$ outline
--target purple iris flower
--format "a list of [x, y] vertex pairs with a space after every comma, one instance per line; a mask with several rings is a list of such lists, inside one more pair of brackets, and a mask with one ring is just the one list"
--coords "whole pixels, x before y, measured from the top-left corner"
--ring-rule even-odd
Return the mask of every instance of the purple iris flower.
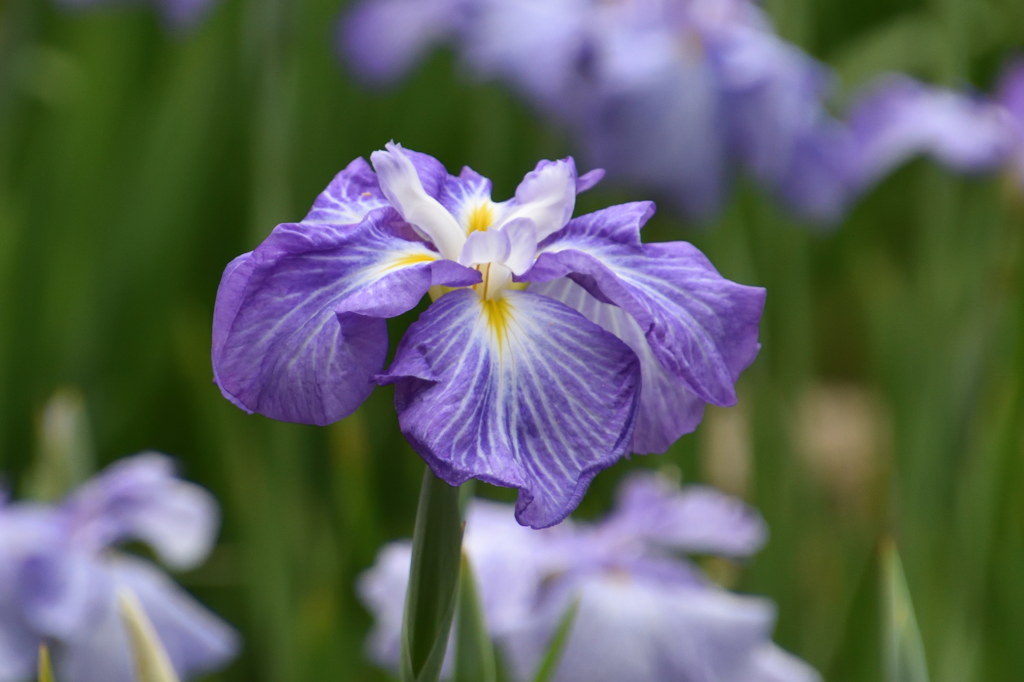
[[[696, 248], [684, 242], [641, 244], [639, 230], [655, 210], [650, 202], [629, 203], [572, 219], [576, 193], [594, 185], [601, 172], [578, 176], [572, 159], [539, 162], [506, 202], [491, 200], [491, 182], [466, 167], [454, 177], [435, 159], [391, 143], [371, 155], [372, 166], [359, 158], [337, 175], [301, 222], [279, 225], [258, 248], [231, 261], [223, 276], [215, 305], [212, 355], [215, 378], [224, 395], [241, 408], [280, 420], [322, 425], [340, 420], [358, 407], [377, 384], [395, 384], [395, 403], [402, 432], [438, 477], [455, 486], [471, 478], [520, 490], [516, 513], [519, 523], [539, 528], [557, 523], [576, 507], [594, 474], [631, 452], [661, 452], [700, 422], [704, 404], [729, 405], [737, 401], [733, 383], [758, 352], [757, 332], [765, 291], [725, 280]], [[412, 309], [428, 291], [434, 300], [401, 340], [390, 368], [382, 374], [387, 350], [386, 319]]]
[[[578, 602], [578, 610], [554, 679], [560, 682], [579, 680], [657, 682], [696, 680], [712, 682], [812, 682], [820, 678], [810, 667], [770, 642], [775, 610], [769, 600], [730, 593], [711, 582], [698, 567], [678, 554], [695, 553], [741, 558], [758, 551], [767, 534], [761, 517], [743, 503], [707, 487], [693, 486], [681, 489], [652, 474], [636, 474], [624, 482], [615, 511], [597, 524], [565, 524], [538, 532], [514, 525], [503, 505], [475, 500], [469, 508], [464, 546], [479, 585], [487, 628], [509, 669], [512, 680], [531, 680], [567, 608]], [[407, 584], [410, 549], [409, 542], [394, 542], [383, 548], [374, 567], [361, 576], [358, 593], [377, 619], [368, 641], [369, 656], [386, 668], [397, 665], [403, 596]]]
[[379, 82], [393, 81], [411, 67], [422, 52], [440, 41], [452, 43], [469, 71], [483, 79], [499, 79], [509, 84], [574, 137], [589, 163], [608, 169], [610, 179], [658, 193], [688, 215], [703, 221], [716, 215], [727, 197], [733, 176], [743, 173], [752, 177], [801, 216], [815, 221], [835, 221], [855, 187], [855, 146], [824, 107], [834, 80], [826, 68], [795, 46], [779, 38], [761, 6], [749, 0], [633, 0], [626, 2], [583, 0], [363, 0], [345, 20], [342, 39], [348, 62], [359, 74]]
[[940, 164], [957, 172], [974, 173], [992, 170], [1006, 163], [1012, 146], [1012, 125], [1007, 110], [997, 102], [946, 89], [927, 86], [906, 76], [890, 76], [880, 80], [861, 97], [851, 113], [849, 123], [859, 148], [862, 187], [867, 187], [899, 165], [917, 156], [928, 156]]
[[[160, 11], [169, 26], [179, 29], [185, 29], [196, 25], [211, 7], [216, 0], [143, 0], [149, 4], [154, 5]], [[103, 5], [128, 4], [140, 0], [56, 0], [59, 4], [72, 9], [81, 9]]]
[[217, 503], [206, 490], [175, 477], [170, 459], [152, 452], [124, 459], [108, 468], [56, 506], [12, 502], [0, 506], [0, 682], [21, 682], [34, 679], [38, 645], [48, 643], [59, 679], [86, 682], [129, 682], [135, 679], [132, 651], [117, 606], [117, 593], [127, 588], [138, 598], [178, 674], [184, 678], [220, 667], [234, 656], [239, 645], [234, 630], [191, 598], [149, 561], [115, 550], [117, 544], [136, 540], [149, 545], [163, 562], [178, 570], [194, 567], [209, 554], [218, 523]]

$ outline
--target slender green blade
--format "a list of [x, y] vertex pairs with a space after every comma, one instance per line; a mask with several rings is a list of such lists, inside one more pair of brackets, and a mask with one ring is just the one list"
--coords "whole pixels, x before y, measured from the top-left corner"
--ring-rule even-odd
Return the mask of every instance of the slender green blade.
[[463, 554], [459, 579], [458, 622], [456, 637], [455, 664], [454, 682], [494, 682], [496, 675], [494, 652], [488, 632], [474, 572], [467, 556]]
[[123, 590], [118, 594], [119, 609], [131, 642], [138, 682], [180, 682], [171, 665], [169, 658], [154, 629], [135, 595], [127, 590]]
[[457, 598], [463, 524], [459, 501], [459, 490], [438, 479], [427, 468], [422, 484], [414, 532], [409, 584], [406, 600], [402, 639], [401, 670], [403, 682], [434, 682], [438, 680], [446, 651]]
[[55, 678], [53, 672], [48, 648], [46, 644], [41, 644], [39, 648], [38, 667], [38, 682], [55, 682]]
[[579, 600], [572, 603], [563, 616], [556, 630], [548, 649], [543, 658], [533, 679], [534, 682], [550, 682], [556, 671], [566, 646], [579, 609]]
[[891, 682], [928, 682], [929, 678], [922, 641], [898, 551], [894, 543], [889, 541], [882, 549], [884, 602], [886, 606], [884, 617], [885, 621], [883, 628], [886, 681]]

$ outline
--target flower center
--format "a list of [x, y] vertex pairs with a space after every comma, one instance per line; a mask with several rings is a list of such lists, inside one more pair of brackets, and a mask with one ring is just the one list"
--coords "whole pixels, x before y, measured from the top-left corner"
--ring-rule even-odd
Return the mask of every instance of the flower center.
[[492, 206], [489, 202], [478, 204], [471, 212], [468, 219], [467, 234], [479, 231], [486, 231], [492, 224], [494, 220], [494, 210]]

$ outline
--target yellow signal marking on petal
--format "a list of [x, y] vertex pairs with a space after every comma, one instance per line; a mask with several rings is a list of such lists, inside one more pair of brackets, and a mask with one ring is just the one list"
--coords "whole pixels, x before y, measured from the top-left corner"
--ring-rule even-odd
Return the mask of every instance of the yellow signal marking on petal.
[[438, 259], [436, 255], [428, 254], [410, 254], [397, 259], [387, 264], [384, 269], [387, 271], [426, 262], [432, 262]]
[[511, 319], [511, 312], [512, 308], [507, 299], [500, 297], [498, 298], [489, 298], [481, 300], [486, 323], [498, 342], [499, 350], [503, 347], [505, 338], [508, 331]]
[[373, 196], [371, 192], [367, 191], [360, 194], [363, 197], [369, 197]]
[[467, 234], [477, 231], [485, 231], [490, 227], [494, 220], [494, 211], [490, 202], [484, 202], [475, 207], [471, 212], [469, 216], [468, 223]]

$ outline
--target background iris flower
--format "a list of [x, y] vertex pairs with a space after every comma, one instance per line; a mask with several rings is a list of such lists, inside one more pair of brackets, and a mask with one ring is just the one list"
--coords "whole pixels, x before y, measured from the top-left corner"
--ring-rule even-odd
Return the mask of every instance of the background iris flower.
[[[703, 404], [730, 405], [736, 401], [734, 381], [754, 357], [765, 291], [724, 280], [701, 253], [688, 243], [641, 244], [638, 232], [655, 209], [648, 201], [621, 205], [571, 219], [577, 193], [597, 182], [600, 172], [578, 177], [572, 159], [540, 162], [505, 203], [492, 201], [490, 182], [468, 168], [452, 177], [437, 160], [391, 144], [371, 156], [373, 168], [358, 158], [334, 179], [302, 222], [279, 225], [256, 250], [236, 258], [225, 270], [215, 307], [213, 357], [216, 380], [225, 396], [244, 409], [278, 419], [315, 424], [333, 423], [355, 410], [377, 384], [395, 384], [395, 403], [402, 431], [438, 476], [454, 486], [472, 478], [519, 489], [517, 519], [538, 529], [558, 522], [575, 508], [594, 474], [631, 452], [661, 452], [700, 421]], [[412, 309], [429, 290], [436, 300], [402, 338], [390, 368], [382, 374], [387, 345], [386, 319]]]
[[[617, 507], [601, 521], [591, 524], [566, 522], [555, 528], [534, 533], [513, 523], [505, 505], [476, 500], [469, 507], [464, 547], [478, 582], [489, 634], [496, 643], [513, 680], [531, 680], [568, 608], [579, 605], [554, 678], [560, 682], [583, 680], [733, 680], [747, 682], [809, 682], [820, 679], [812, 669], [770, 642], [775, 610], [768, 600], [733, 594], [712, 583], [697, 565], [678, 555], [685, 553], [743, 558], [755, 553], [765, 542], [766, 528], [759, 514], [744, 504], [709, 487], [695, 486], [681, 489], [654, 474], [634, 474], [620, 484]], [[394, 542], [382, 549], [374, 566], [361, 576], [359, 590], [363, 601], [376, 618], [368, 641], [369, 654], [384, 667], [396, 667], [402, 606], [408, 575], [410, 543]]]
[[214, 543], [218, 522], [217, 503], [206, 490], [175, 477], [170, 459], [154, 452], [123, 459], [108, 468], [55, 506], [29, 503], [0, 503], [0, 682], [22, 682], [35, 678], [37, 649], [43, 642], [49, 646], [58, 679], [73, 682], [129, 682], [136, 679], [132, 653], [116, 600], [120, 590], [129, 589], [138, 599], [179, 676], [188, 677], [221, 667], [234, 657], [239, 646], [233, 629], [200, 605], [149, 561], [114, 549], [124, 542], [139, 541], [151, 547], [165, 564], [179, 570], [195, 567], [205, 559]]
[[832, 92], [832, 76], [824, 66], [778, 36], [763, 9], [748, 0], [691, 0], [677, 3], [513, 0], [504, 3], [481, 0], [414, 2], [407, 0], [368, 0], [355, 7], [342, 26], [341, 41], [351, 69], [376, 82], [392, 82], [417, 62], [415, 57], [437, 42], [452, 41], [468, 69], [482, 79], [502, 79], [574, 136], [589, 163], [606, 168], [613, 180], [655, 192], [695, 219], [708, 220], [722, 208], [734, 175], [748, 174], [802, 216], [819, 221], [837, 219], [852, 186], [853, 147], [846, 141], [839, 143], [823, 101]]

